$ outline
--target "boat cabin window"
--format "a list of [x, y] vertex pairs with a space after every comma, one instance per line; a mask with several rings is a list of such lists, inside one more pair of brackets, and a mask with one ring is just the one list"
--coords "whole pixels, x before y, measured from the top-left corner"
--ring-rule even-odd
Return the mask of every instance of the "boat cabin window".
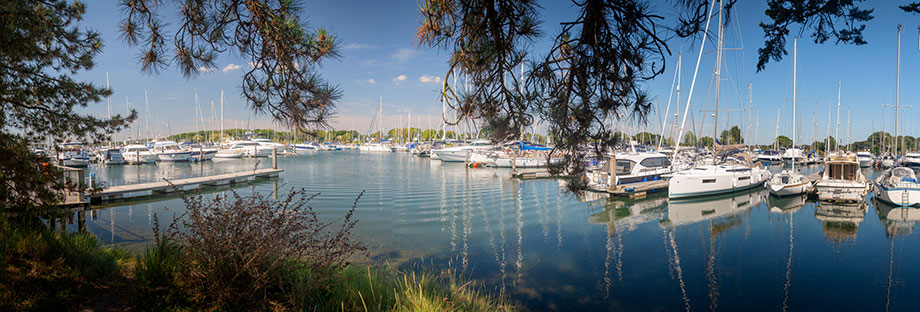
[[623, 174], [630, 174], [635, 163], [635, 162], [628, 160], [617, 160], [616, 163], [616, 172], [618, 175]]
[[715, 183], [716, 181], [716, 179], [704, 179], [703, 178], [702, 183]]
[[650, 168], [665, 167], [669, 167], [670, 165], [670, 161], [665, 157], [655, 157], [653, 158], [648, 158], [641, 161], [640, 164], [645, 167]]

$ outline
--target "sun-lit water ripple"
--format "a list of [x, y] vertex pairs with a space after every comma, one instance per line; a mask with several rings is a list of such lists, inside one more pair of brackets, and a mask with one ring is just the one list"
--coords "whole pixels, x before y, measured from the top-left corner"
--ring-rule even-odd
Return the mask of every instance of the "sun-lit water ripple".
[[[863, 206], [838, 206], [797, 198], [772, 199], [763, 189], [696, 200], [669, 201], [662, 193], [641, 200], [609, 199], [595, 193], [572, 197], [557, 180], [516, 181], [510, 178], [506, 169], [465, 169], [462, 164], [447, 164], [400, 153], [363, 154], [356, 152], [338, 152], [279, 158], [278, 164], [286, 170], [278, 179], [259, 179], [252, 185], [203, 189], [207, 194], [236, 191], [245, 194], [253, 190], [269, 196], [296, 188], [322, 194], [310, 203], [327, 220], [339, 220], [363, 190], [355, 215], [359, 221], [355, 234], [371, 248], [374, 259], [409, 268], [439, 269], [451, 266], [488, 289], [503, 290], [532, 310], [838, 310], [916, 310], [920, 301], [914, 294], [920, 289], [920, 271], [912, 264], [920, 253], [920, 242], [914, 229], [920, 218], [920, 208], [890, 208], [869, 198]], [[161, 225], [184, 210], [181, 199], [174, 194], [112, 204], [89, 212], [86, 227], [105, 242], [141, 251], [150, 238], [154, 215], [159, 216]], [[270, 167], [271, 160], [240, 160], [136, 166], [90, 167], [90, 172], [109, 185], [145, 182]], [[871, 179], [878, 173], [867, 169], [863, 171]]]

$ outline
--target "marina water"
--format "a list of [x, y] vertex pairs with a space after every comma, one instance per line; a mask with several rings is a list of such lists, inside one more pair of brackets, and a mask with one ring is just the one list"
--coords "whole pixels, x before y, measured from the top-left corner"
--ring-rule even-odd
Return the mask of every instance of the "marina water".
[[[644, 199], [608, 199], [596, 193], [581, 197], [566, 194], [560, 180], [513, 180], [506, 169], [465, 169], [463, 164], [443, 163], [402, 153], [362, 153], [345, 151], [280, 158], [278, 166], [286, 170], [276, 179], [257, 179], [254, 183], [203, 189], [206, 194], [235, 191], [244, 194], [255, 191], [281, 198], [293, 187], [320, 194], [310, 205], [328, 220], [340, 219], [363, 190], [355, 215], [359, 221], [354, 234], [368, 245], [373, 261], [386, 262], [405, 270], [434, 270], [452, 268], [490, 292], [504, 292], [530, 310], [788, 310], [917, 310], [920, 306], [920, 272], [917, 265], [920, 249], [916, 224], [920, 217], [920, 208], [897, 208], [877, 204], [870, 196], [864, 206], [837, 206], [796, 198], [772, 199], [765, 188], [726, 196], [668, 202], [666, 194], [652, 194]], [[107, 243], [141, 253], [153, 237], [153, 216], [157, 216], [162, 227], [185, 209], [182, 201], [177, 195], [163, 195], [95, 207], [86, 228]], [[220, 161], [132, 166], [91, 166], [87, 171], [110, 186], [271, 167], [270, 159], [236, 159]], [[878, 175], [870, 169], [862, 169], [869, 179]]]

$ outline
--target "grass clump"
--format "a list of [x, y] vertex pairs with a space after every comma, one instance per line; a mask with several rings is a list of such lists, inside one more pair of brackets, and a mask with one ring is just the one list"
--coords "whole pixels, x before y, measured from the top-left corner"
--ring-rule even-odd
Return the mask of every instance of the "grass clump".
[[62, 233], [53, 231], [43, 224], [34, 220], [20, 220], [9, 222], [0, 218], [0, 278], [0, 310], [30, 311], [71, 310], [83, 304], [82, 300], [94, 293], [97, 288], [110, 280], [120, 276], [123, 263], [130, 258], [124, 250], [104, 247], [92, 233]]

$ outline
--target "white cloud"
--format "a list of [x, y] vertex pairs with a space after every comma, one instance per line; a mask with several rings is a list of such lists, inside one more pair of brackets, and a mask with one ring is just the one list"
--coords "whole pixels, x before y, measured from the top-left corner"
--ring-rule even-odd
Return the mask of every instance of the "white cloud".
[[373, 49], [377, 47], [366, 44], [354, 43], [349, 43], [342, 46], [342, 49], [346, 50], [359, 49], [363, 49], [368, 48]]
[[423, 83], [441, 83], [441, 78], [437, 76], [422, 75], [418, 80]]
[[416, 51], [412, 49], [408, 49], [404, 48], [405, 49], [400, 49], [391, 55], [391, 57], [399, 63], [404, 63], [410, 60], [416, 53]]
[[372, 78], [371, 78], [367, 80], [367, 83], [374, 84], [376, 84], [376, 81]]
[[215, 69], [214, 68], [203, 66], [202, 66], [197, 69], [201, 72], [211, 72]]
[[400, 82], [404, 81], [409, 77], [406, 75], [400, 75], [393, 79], [393, 81], [395, 84], [399, 84]]
[[224, 67], [222, 70], [225, 73], [231, 71], [240, 69], [241, 67], [242, 66], [238, 65], [231, 63]]

